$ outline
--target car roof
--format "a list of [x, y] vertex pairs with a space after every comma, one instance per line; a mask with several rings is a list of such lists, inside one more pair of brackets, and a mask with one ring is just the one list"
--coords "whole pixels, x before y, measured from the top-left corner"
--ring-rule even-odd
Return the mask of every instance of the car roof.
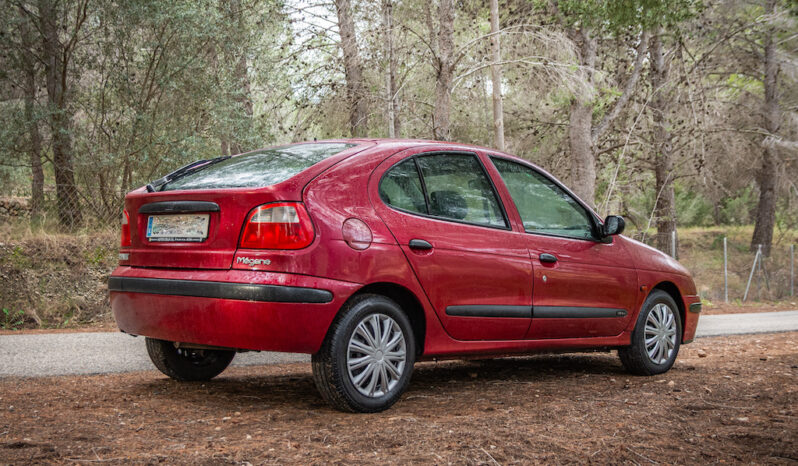
[[430, 146], [444, 146], [453, 150], [476, 150], [488, 153], [492, 155], [498, 155], [533, 165], [537, 168], [546, 171], [530, 161], [514, 155], [491, 148], [477, 145], [457, 142], [422, 139], [358, 138], [345, 138], [343, 139], [332, 139], [308, 141], [306, 142], [325, 143], [350, 143], [354, 144], [363, 143], [371, 143], [375, 145], [369, 150], [352, 155], [353, 157], [364, 156], [368, 156], [377, 152], [389, 146], [402, 150], [419, 147]]

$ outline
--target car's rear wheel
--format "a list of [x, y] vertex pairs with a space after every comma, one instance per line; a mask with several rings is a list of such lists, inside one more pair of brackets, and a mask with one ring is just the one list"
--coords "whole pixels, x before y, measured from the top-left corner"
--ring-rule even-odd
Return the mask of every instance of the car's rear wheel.
[[637, 375], [654, 375], [666, 372], [672, 367], [678, 354], [682, 335], [682, 324], [676, 303], [668, 293], [660, 290], [654, 290], [647, 298], [639, 315], [632, 334], [630, 346], [619, 349], [619, 356], [626, 370]]
[[331, 327], [319, 352], [312, 356], [314, 381], [322, 397], [338, 410], [354, 412], [378, 412], [387, 409], [396, 402], [409, 384], [415, 360], [415, 342], [410, 321], [399, 305], [389, 298], [380, 295], [364, 294], [353, 299], [347, 304]]
[[230, 363], [235, 355], [235, 351], [203, 349], [177, 348], [173, 342], [149, 338], [146, 338], [146, 346], [149, 355], [156, 368], [164, 374], [176, 380], [183, 381], [204, 381], [209, 380], [223, 372]]

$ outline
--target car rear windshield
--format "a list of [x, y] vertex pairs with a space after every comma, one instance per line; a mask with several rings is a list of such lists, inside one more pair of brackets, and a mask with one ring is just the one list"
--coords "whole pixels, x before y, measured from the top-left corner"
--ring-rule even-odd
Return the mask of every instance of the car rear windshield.
[[355, 145], [343, 143], [308, 143], [282, 146], [233, 157], [189, 173], [165, 184], [161, 191], [182, 190], [264, 187], [279, 183], [288, 179], [326, 158], [333, 156]]

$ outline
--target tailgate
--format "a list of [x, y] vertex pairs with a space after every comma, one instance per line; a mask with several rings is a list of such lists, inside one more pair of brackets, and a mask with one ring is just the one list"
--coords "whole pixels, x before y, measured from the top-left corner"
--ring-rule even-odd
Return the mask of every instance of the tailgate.
[[[254, 192], [250, 190], [228, 190], [223, 192], [201, 191], [174, 193], [169, 192], [132, 194], [126, 200], [126, 209], [130, 217], [131, 239], [131, 248], [126, 251], [129, 255], [129, 265], [143, 267], [210, 269], [227, 269], [231, 268], [242, 226], [249, 211], [255, 206], [275, 200], [275, 196], [268, 192]], [[188, 233], [171, 236], [159, 233], [158, 226], [180, 224], [191, 223]], [[205, 233], [202, 239], [196, 232], [199, 225]], [[207, 229], [204, 221], [207, 217]]]

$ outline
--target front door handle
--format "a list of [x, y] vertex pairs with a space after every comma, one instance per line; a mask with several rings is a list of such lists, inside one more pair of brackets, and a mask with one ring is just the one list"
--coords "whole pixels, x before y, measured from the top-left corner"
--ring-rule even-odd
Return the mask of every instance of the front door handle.
[[411, 239], [408, 244], [411, 249], [422, 250], [429, 250], [433, 249], [432, 244], [425, 240], [419, 239]]
[[558, 261], [558, 259], [555, 255], [547, 253], [542, 253], [544, 254], [540, 254], [539, 258], [541, 263], [554, 263]]

